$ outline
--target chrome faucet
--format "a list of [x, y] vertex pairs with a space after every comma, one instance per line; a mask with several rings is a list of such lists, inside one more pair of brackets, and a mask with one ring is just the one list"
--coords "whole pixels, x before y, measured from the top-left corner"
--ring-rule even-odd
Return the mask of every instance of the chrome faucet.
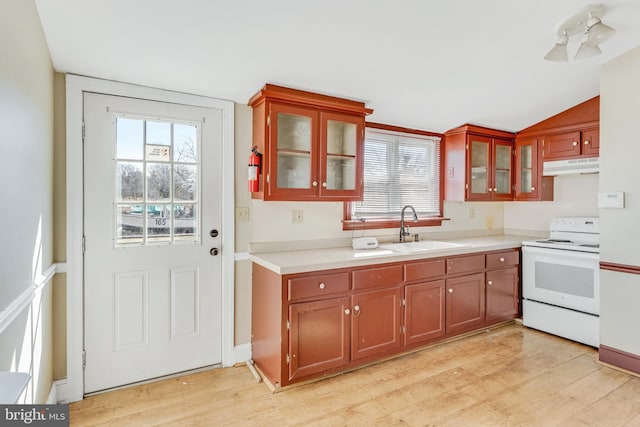
[[413, 218], [414, 222], [418, 222], [418, 217], [416, 212], [413, 206], [409, 205], [405, 205], [407, 206], [404, 206], [401, 212], [400, 231], [400, 242], [405, 242], [405, 238], [410, 235], [410, 233], [407, 225], [406, 227], [404, 217], [406, 208], [410, 208], [412, 210], [413, 214]]

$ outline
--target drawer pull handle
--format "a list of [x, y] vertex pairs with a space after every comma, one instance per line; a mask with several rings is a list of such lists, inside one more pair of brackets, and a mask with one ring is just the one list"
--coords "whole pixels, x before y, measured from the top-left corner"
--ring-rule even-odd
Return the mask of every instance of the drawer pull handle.
[[345, 309], [345, 315], [349, 315], [350, 313], [350, 309], [346, 308], [348, 309]]
[[326, 287], [325, 283], [322, 283], [322, 282], [318, 285], [319, 287], [319, 289], [325, 289], [325, 285]]
[[360, 307], [357, 305], [353, 307], [354, 314], [353, 312], [353, 317], [359, 317], [360, 313]]
[[492, 281], [488, 281], [488, 285], [491, 286], [493, 284]]
[[505, 260], [505, 258], [504, 257], [500, 257], [499, 260], [500, 262], [504, 262]]
[[451, 288], [449, 288], [448, 291], [451, 295], [453, 293], [453, 289]]

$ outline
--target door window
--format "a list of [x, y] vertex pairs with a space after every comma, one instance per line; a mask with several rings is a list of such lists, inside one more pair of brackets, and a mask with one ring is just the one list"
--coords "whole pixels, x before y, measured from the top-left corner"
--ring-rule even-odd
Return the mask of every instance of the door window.
[[150, 119], [122, 116], [116, 118], [116, 138], [115, 229], [115, 246], [143, 245], [162, 243], [195, 243], [199, 241], [200, 192], [199, 177], [199, 144], [200, 128], [198, 123], [182, 123], [159, 119]]

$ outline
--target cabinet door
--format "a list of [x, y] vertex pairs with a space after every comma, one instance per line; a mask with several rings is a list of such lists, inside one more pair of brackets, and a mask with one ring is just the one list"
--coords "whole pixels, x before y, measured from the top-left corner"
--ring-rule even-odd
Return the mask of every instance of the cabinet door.
[[484, 322], [485, 301], [484, 294], [484, 273], [479, 273], [446, 280], [446, 330], [447, 334], [453, 334], [470, 330], [481, 326]]
[[582, 132], [582, 155], [586, 157], [599, 157], [599, 129], [590, 129]]
[[444, 314], [445, 300], [445, 280], [439, 280], [431, 282], [405, 286], [405, 298], [406, 302], [405, 313], [405, 323], [404, 345], [410, 345], [424, 343], [443, 336], [445, 333], [445, 318]]
[[363, 194], [363, 184], [362, 180], [363, 166], [364, 117], [335, 113], [321, 112], [320, 117], [321, 124], [320, 139], [320, 160], [319, 197], [326, 198], [352, 200], [361, 199]]
[[295, 379], [328, 370], [345, 366], [349, 360], [349, 327], [350, 329], [348, 297], [294, 304], [289, 305], [289, 320], [290, 324], [289, 339], [289, 380]]
[[352, 301], [351, 358], [355, 360], [380, 354], [400, 348], [401, 342], [401, 287], [396, 287], [382, 290], [356, 293], [351, 296]]
[[579, 157], [581, 153], [581, 137], [580, 132], [570, 132], [543, 137], [543, 160], [555, 160]]
[[512, 267], [503, 269], [486, 272], [486, 322], [495, 322], [513, 319], [518, 313], [519, 304], [518, 289], [518, 267]]
[[493, 200], [513, 200], [512, 179], [513, 172], [512, 169], [512, 154], [513, 146], [512, 142], [498, 139], [493, 139], [492, 174], [492, 187], [490, 191]]
[[466, 187], [467, 193], [467, 200], [490, 200], [492, 187], [491, 156], [491, 145], [492, 139], [488, 137], [480, 136], [472, 134], [468, 136], [467, 143], [468, 166]]
[[538, 183], [540, 175], [538, 153], [538, 138], [532, 138], [515, 141], [515, 198], [519, 200], [534, 200], [538, 199], [539, 185]]
[[268, 174], [266, 178], [267, 195], [274, 200], [284, 200], [307, 199], [316, 198], [318, 191], [318, 113], [312, 109], [281, 104], [271, 103], [269, 122], [270, 131], [269, 144], [266, 155], [269, 162]]

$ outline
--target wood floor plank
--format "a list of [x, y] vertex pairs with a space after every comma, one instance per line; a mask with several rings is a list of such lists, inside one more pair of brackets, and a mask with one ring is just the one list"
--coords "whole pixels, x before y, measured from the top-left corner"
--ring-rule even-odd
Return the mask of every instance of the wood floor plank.
[[257, 383], [246, 366], [215, 369], [96, 395], [70, 405], [70, 418], [72, 426], [323, 426], [552, 426], [556, 425], [619, 426], [640, 426], [640, 379], [595, 363], [595, 349], [513, 324], [427, 349], [320, 381], [295, 387], [274, 394], [262, 383]]

